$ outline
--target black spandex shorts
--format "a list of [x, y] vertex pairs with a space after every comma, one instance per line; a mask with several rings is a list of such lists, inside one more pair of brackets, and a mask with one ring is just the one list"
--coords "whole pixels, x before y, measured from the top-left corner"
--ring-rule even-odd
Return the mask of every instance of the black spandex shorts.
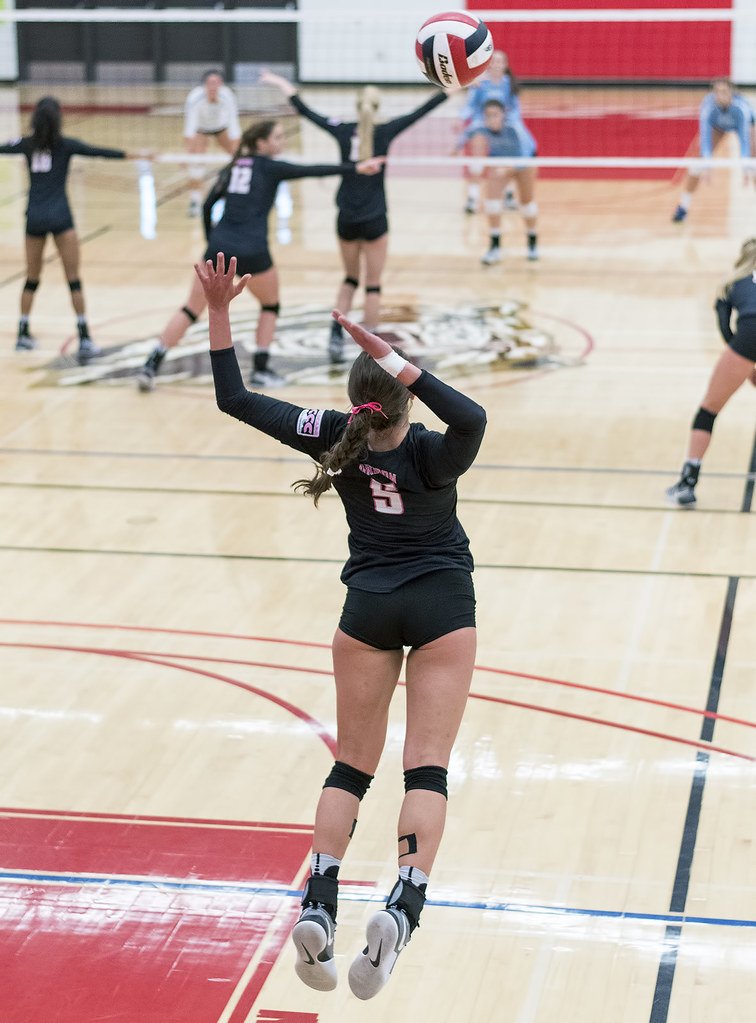
[[[268, 249], [267, 248], [259, 252], [247, 255], [237, 256], [237, 276], [241, 277], [246, 274], [254, 275], [262, 273], [268, 270], [274, 265]], [[217, 255], [217, 250], [209, 247], [206, 251], [203, 257], [204, 260], [212, 260], [215, 264]], [[227, 253], [226, 265], [228, 265], [228, 260], [233, 253]]]
[[337, 219], [337, 233], [339, 238], [345, 241], [374, 241], [381, 237], [388, 232], [388, 223], [386, 214], [368, 220], [360, 221], [347, 220], [340, 212]]
[[35, 222], [27, 220], [26, 225], [26, 234], [31, 237], [37, 237], [44, 238], [49, 234], [57, 235], [74, 228], [73, 220], [69, 219], [68, 220], [52, 223]]
[[465, 627], [475, 627], [475, 597], [471, 573], [462, 569], [445, 569], [423, 575], [388, 593], [378, 593], [349, 588], [338, 627], [348, 635], [376, 649], [391, 650], [407, 647], [419, 648], [449, 633]]
[[752, 316], [739, 317], [735, 334], [729, 345], [735, 352], [752, 362], [756, 363], [756, 317]]

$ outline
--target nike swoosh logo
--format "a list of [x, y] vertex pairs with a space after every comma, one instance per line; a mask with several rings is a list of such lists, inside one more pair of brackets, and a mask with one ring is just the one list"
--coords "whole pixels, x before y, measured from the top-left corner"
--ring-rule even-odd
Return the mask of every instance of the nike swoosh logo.
[[382, 938], [381, 940], [376, 958], [374, 961], [371, 957], [370, 961], [372, 966], [376, 968], [379, 967], [381, 960], [382, 942]]
[[314, 965], [315, 961], [311, 955], [308, 949], [302, 943], [302, 949], [307, 959], [307, 965]]

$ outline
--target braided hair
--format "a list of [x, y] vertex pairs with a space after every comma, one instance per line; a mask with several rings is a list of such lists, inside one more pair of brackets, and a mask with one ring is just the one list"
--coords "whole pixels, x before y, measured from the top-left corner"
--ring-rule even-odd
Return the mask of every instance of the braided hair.
[[[397, 426], [406, 418], [411, 397], [408, 388], [380, 367], [369, 354], [362, 352], [355, 361], [350, 371], [347, 384], [348, 395], [355, 410], [340, 437], [332, 447], [321, 455], [312, 479], [301, 479], [292, 484], [294, 489], [312, 497], [316, 506], [322, 494], [332, 487], [333, 475], [338, 475], [342, 468], [356, 461], [366, 450], [369, 431], [384, 432]], [[380, 412], [368, 406], [376, 404], [380, 406]]]

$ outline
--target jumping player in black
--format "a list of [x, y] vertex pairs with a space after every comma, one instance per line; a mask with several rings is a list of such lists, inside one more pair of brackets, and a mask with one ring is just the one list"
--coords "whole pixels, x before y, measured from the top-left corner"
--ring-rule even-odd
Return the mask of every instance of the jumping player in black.
[[[398, 821], [399, 876], [385, 906], [367, 923], [367, 943], [349, 968], [349, 985], [357, 998], [370, 999], [384, 986], [400, 952], [418, 924], [430, 872], [445, 828], [448, 763], [469, 692], [476, 646], [473, 564], [468, 539], [456, 516], [457, 478], [470, 467], [480, 447], [486, 423], [485, 411], [472, 400], [406, 361], [385, 341], [334, 311], [334, 317], [363, 350], [351, 368], [348, 384], [351, 412], [306, 409], [245, 389], [233, 348], [228, 307], [248, 281], [234, 281], [235, 259], [226, 271], [222, 253], [215, 268], [210, 261], [195, 267], [209, 306], [210, 344], [217, 403], [223, 411], [316, 460], [315, 475], [294, 485], [316, 501], [333, 485], [344, 506], [349, 527], [349, 557], [340, 576], [349, 589], [332, 645], [337, 704], [337, 757], [320, 796], [316, 814], [311, 871], [302, 896], [302, 912], [291, 936], [297, 951], [296, 973], [307, 985], [319, 990], [333, 990], [337, 982], [333, 953], [340, 865], [357, 822], [359, 805], [373, 778], [385, 741], [389, 707], [403, 662], [403, 647], [409, 647], [406, 671], [407, 724], [403, 755], [405, 795]], [[409, 422], [409, 409], [415, 396], [448, 425], [443, 434]]]
[[[678, 482], [666, 490], [667, 499], [676, 506], [694, 508], [697, 501], [695, 491], [703, 458], [709, 446], [716, 417], [731, 397], [747, 379], [756, 386], [756, 237], [744, 241], [732, 275], [725, 283], [715, 303], [720, 332], [727, 346], [713, 370], [703, 401], [693, 420], [686, 457]], [[734, 332], [731, 324], [733, 312], [738, 313]]]
[[[268, 367], [269, 353], [280, 308], [278, 275], [268, 248], [268, 219], [280, 181], [299, 178], [335, 175], [351, 171], [364, 175], [377, 174], [380, 169], [380, 160], [369, 160], [357, 165], [348, 162], [335, 165], [298, 165], [275, 159], [282, 151], [284, 143], [283, 127], [276, 121], [270, 120], [255, 124], [244, 132], [234, 160], [222, 171], [204, 203], [203, 213], [207, 244], [204, 260], [214, 259], [218, 253], [236, 255], [239, 275], [246, 275], [247, 286], [261, 306], [256, 332], [256, 346], [251, 382], [257, 386], [277, 386], [284, 381]], [[185, 305], [172, 316], [138, 376], [139, 390], [148, 391], [154, 389], [155, 379], [168, 349], [177, 345], [190, 325], [198, 319], [206, 304], [202, 287], [194, 274], [191, 289]], [[226, 202], [222, 218], [214, 228], [211, 222], [211, 209], [219, 199], [225, 197]]]
[[61, 135], [61, 107], [54, 97], [45, 97], [36, 104], [31, 121], [32, 134], [0, 146], [0, 154], [21, 154], [26, 158], [30, 179], [26, 217], [26, 279], [21, 297], [20, 316], [16, 347], [17, 351], [33, 349], [36, 343], [29, 330], [29, 317], [41, 274], [43, 254], [47, 236], [51, 233], [62, 262], [71, 293], [71, 299], [76, 315], [79, 340], [79, 360], [84, 361], [102, 353], [90, 338], [79, 274], [79, 243], [65, 189], [70, 160], [75, 155], [113, 159], [126, 159], [128, 154], [123, 150], [91, 146], [77, 139]]
[[[388, 224], [384, 177], [383, 171], [371, 179], [364, 179], [351, 172], [344, 175], [336, 196], [338, 210], [337, 233], [345, 276], [337, 294], [336, 306], [349, 313], [359, 283], [360, 265], [364, 262], [365, 289], [364, 322], [368, 329], [375, 329], [379, 324], [381, 279], [388, 251]], [[342, 160], [367, 159], [372, 156], [386, 156], [393, 139], [437, 107], [451, 94], [451, 90], [439, 91], [415, 111], [381, 124], [373, 123], [380, 104], [380, 93], [375, 87], [367, 86], [359, 92], [357, 107], [360, 121], [342, 121], [324, 116], [314, 111], [302, 101], [295, 86], [283, 77], [264, 70], [259, 80], [280, 89], [300, 114], [333, 136], [338, 143]], [[343, 361], [343, 334], [341, 324], [332, 320], [329, 347], [330, 360], [335, 364]]]

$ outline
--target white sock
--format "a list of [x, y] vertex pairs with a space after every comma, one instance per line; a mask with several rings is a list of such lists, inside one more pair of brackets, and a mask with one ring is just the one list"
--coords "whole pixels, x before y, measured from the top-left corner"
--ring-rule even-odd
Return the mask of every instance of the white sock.
[[429, 881], [429, 877], [419, 868], [415, 866], [401, 866], [399, 869], [399, 876], [401, 880], [409, 881], [417, 887], [419, 887], [424, 891]]
[[322, 853], [313, 853], [311, 857], [311, 873], [314, 875], [321, 875], [325, 876], [329, 868], [335, 867], [337, 873], [342, 861], [328, 854]]
[[468, 198], [471, 200], [478, 201], [480, 194], [480, 185], [476, 183], [472, 183], [468, 185]]
[[684, 191], [681, 195], [679, 201], [679, 206], [683, 209], [687, 211], [690, 207], [692, 199], [692, 193], [688, 191]]

